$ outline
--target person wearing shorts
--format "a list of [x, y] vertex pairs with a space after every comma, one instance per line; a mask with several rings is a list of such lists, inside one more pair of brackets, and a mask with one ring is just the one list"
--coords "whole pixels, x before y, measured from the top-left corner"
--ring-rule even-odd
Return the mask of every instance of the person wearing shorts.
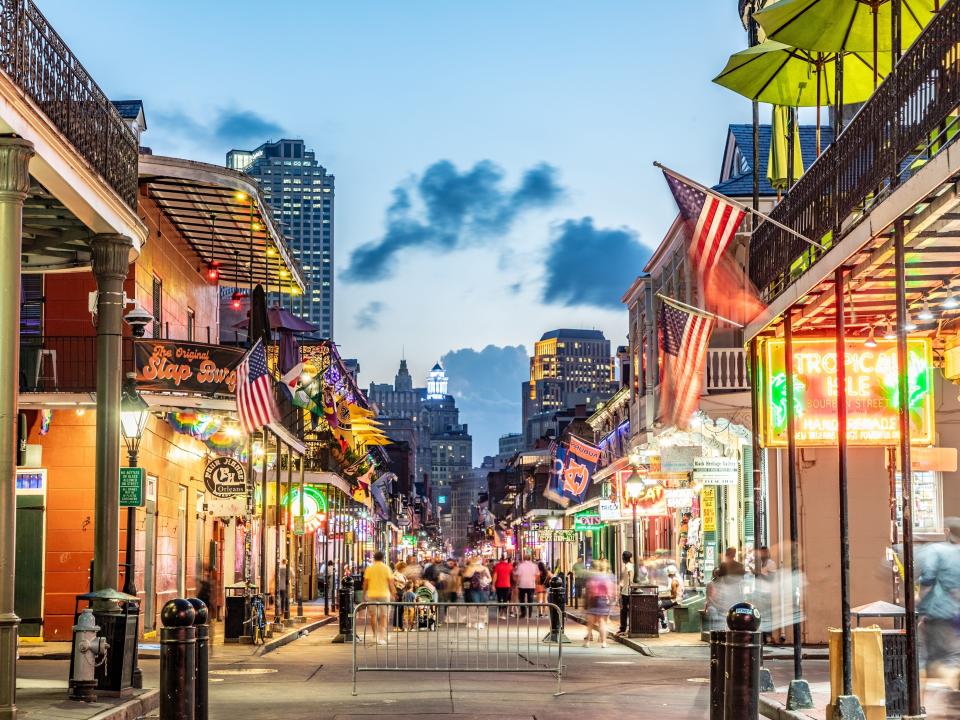
[[[393, 574], [384, 561], [384, 554], [381, 550], [374, 553], [374, 562], [365, 569], [363, 577], [363, 601], [369, 603], [390, 603], [393, 598], [393, 589], [394, 585]], [[388, 641], [389, 605], [381, 606], [368, 606], [368, 613], [371, 619], [375, 640], [378, 645], [386, 645]]]

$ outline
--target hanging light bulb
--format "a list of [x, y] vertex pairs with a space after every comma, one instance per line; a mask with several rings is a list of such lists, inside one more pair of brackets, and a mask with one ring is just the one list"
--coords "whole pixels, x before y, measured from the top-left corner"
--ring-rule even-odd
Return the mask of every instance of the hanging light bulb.
[[873, 348], [877, 347], [877, 343], [875, 337], [875, 327], [871, 326], [867, 340], [864, 342], [864, 346], [868, 348]]
[[926, 298], [924, 298], [921, 310], [916, 317], [920, 320], [926, 322], [933, 320], [934, 316], [929, 306], [929, 304]]
[[237, 310], [241, 309], [242, 300], [244, 296], [241, 292], [236, 291], [232, 294], [231, 304], [232, 309]]
[[206, 271], [206, 276], [208, 281], [212, 283], [218, 282], [219, 278], [219, 263], [215, 261], [212, 261], [207, 264]]
[[952, 309], [960, 307], [960, 302], [956, 299], [954, 291], [951, 285], [949, 289], [948, 295], [942, 304], [943, 308]]
[[884, 340], [891, 340], [891, 341], [896, 339], [896, 334], [890, 321], [887, 321], [884, 336]]
[[906, 315], [904, 326], [904, 330], [908, 332], [912, 331], [917, 329], [917, 325], [913, 321], [909, 312], [909, 310]]

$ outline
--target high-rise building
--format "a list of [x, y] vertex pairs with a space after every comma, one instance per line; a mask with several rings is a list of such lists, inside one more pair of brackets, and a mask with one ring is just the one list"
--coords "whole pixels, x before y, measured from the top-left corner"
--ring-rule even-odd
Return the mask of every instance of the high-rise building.
[[275, 219], [279, 221], [296, 257], [302, 266], [307, 284], [306, 318], [319, 328], [315, 337], [333, 338], [334, 292], [334, 191], [335, 179], [316, 159], [314, 151], [306, 149], [304, 140], [284, 139], [265, 143], [253, 150], [232, 150], [227, 153], [226, 163], [229, 168], [243, 172], [257, 181]]
[[617, 385], [610, 344], [601, 331], [576, 329], [560, 329], [546, 332], [536, 344], [534, 354], [530, 360], [530, 380], [522, 384], [524, 441], [529, 447], [538, 437], [531, 437], [534, 418], [543, 418], [553, 413], [582, 406], [589, 409], [616, 392]]

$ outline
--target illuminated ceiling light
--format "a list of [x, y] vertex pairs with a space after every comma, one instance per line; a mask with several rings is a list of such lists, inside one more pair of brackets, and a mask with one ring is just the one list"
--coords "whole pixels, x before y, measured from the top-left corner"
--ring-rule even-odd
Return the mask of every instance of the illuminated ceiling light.
[[917, 318], [922, 321], [926, 322], [934, 319], [934, 316], [929, 306], [929, 304], [926, 298], [924, 298], [921, 311], [918, 313]]
[[266, 251], [268, 256], [272, 257], [276, 256], [276, 249], [272, 246], [268, 246]]
[[886, 327], [884, 335], [884, 340], [896, 340], [896, 335], [892, 323], [888, 321], [886, 324]]
[[942, 306], [948, 309], [952, 309], [960, 307], [960, 302], [956, 299], [954, 291], [951, 285], [949, 292], [945, 300], [943, 301]]
[[285, 279], [289, 277], [289, 272], [285, 269], [280, 269], [279, 274], [280, 277]]
[[247, 198], [247, 194], [241, 191], [237, 191], [234, 196], [236, 200], [241, 201], [245, 201]]
[[219, 263], [215, 261], [212, 261], [207, 264], [206, 273], [206, 277], [209, 282], [214, 283], [219, 282]]
[[877, 343], [875, 337], [875, 328], [871, 326], [867, 340], [864, 342], [864, 346], [869, 348], [873, 348], [877, 347]]
[[235, 310], [240, 310], [244, 296], [241, 292], [235, 291], [232, 296], [231, 301], [231, 307]]
[[908, 332], [912, 331], [917, 329], [917, 325], [913, 322], [908, 310], [905, 321], [904, 328]]

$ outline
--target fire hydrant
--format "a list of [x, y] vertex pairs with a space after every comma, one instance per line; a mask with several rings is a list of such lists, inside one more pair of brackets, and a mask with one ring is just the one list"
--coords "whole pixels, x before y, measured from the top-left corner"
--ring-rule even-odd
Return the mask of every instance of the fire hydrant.
[[73, 627], [72, 675], [69, 680], [70, 699], [91, 702], [97, 699], [95, 689], [97, 684], [96, 675], [96, 668], [105, 662], [108, 645], [106, 638], [98, 637], [97, 632], [101, 629], [96, 623], [92, 609], [86, 608], [80, 614], [76, 623]]

